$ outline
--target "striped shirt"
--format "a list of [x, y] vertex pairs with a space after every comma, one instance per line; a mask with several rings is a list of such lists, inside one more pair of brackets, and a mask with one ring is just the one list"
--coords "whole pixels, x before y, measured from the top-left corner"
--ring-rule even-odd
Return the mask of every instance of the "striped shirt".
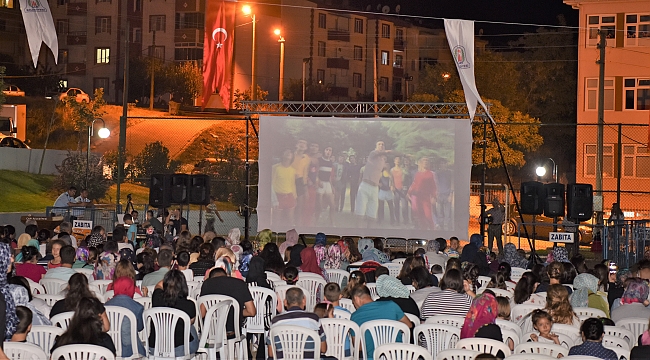
[[[314, 313], [305, 311], [297, 306], [292, 306], [287, 311], [277, 315], [271, 320], [271, 327], [278, 325], [285, 325], [298, 326], [316, 331], [320, 337], [320, 342], [326, 341], [326, 337], [318, 316]], [[318, 349], [320, 353], [320, 343], [315, 346], [314, 341], [306, 341], [304, 358], [314, 358], [314, 349]], [[277, 358], [283, 358], [281, 344], [278, 338], [273, 339], [276, 346]], [[268, 346], [270, 343], [270, 339], [267, 337], [266, 341]]]
[[452, 315], [465, 317], [471, 305], [472, 299], [469, 295], [458, 293], [452, 290], [445, 290], [441, 291], [430, 293], [424, 301], [421, 308], [421, 318], [425, 320], [430, 317], [437, 315]]

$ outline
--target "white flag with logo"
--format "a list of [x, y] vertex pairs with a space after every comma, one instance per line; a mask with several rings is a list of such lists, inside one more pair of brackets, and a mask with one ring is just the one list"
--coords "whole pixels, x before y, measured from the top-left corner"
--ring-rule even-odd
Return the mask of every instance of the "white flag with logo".
[[41, 43], [44, 42], [51, 50], [54, 56], [55, 64], [58, 60], [58, 42], [55, 28], [51, 12], [47, 0], [20, 0], [20, 6], [24, 22], [30, 50], [35, 68], [37, 66]]
[[448, 43], [452, 53], [452, 57], [456, 65], [463, 88], [470, 118], [473, 119], [478, 102], [487, 110], [485, 103], [481, 99], [476, 86], [474, 72], [474, 22], [466, 20], [452, 20], [444, 19], [445, 30]]

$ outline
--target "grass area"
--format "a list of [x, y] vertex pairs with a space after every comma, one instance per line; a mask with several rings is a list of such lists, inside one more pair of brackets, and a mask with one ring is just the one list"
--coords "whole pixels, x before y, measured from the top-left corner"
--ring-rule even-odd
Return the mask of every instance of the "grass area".
[[44, 212], [46, 207], [52, 205], [56, 199], [58, 195], [50, 190], [55, 177], [48, 175], [39, 175], [16, 171], [0, 170], [0, 185], [2, 189], [0, 192], [0, 212], [20, 212], [33, 211]]

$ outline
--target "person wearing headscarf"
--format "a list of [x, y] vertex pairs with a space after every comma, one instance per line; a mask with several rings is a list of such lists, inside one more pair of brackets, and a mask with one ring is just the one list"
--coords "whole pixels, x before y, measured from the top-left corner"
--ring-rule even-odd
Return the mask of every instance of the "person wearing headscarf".
[[296, 245], [298, 242], [299, 237], [297, 231], [294, 229], [290, 229], [292, 230], [287, 231], [285, 235], [286, 240], [279, 246], [279, 252], [283, 259], [287, 248]]
[[622, 296], [624, 292], [625, 288], [624, 289], [624, 284], [628, 277], [630, 277], [631, 273], [629, 269], [618, 269], [616, 276], [616, 281], [610, 285], [607, 294], [608, 304], [613, 311], [613, 304], [619, 300]]
[[48, 317], [38, 310], [34, 305], [30, 303], [30, 299], [29, 292], [24, 286], [20, 285], [16, 285], [10, 284], [9, 287], [15, 306], [23, 306], [29, 308], [32, 312], [32, 326], [38, 326], [43, 325], [48, 326], [52, 325], [52, 324]]
[[358, 241], [358, 249], [359, 253], [363, 255], [365, 251], [370, 249], [374, 249], [374, 243], [372, 239], [368, 238], [363, 238]]
[[90, 258], [90, 254], [88, 249], [83, 247], [79, 247], [76, 251], [75, 257], [75, 261], [72, 267], [73, 269], [76, 268], [87, 268], [94, 269], [94, 265], [93, 264], [89, 264], [88, 262]]
[[[485, 293], [478, 296], [473, 300], [461, 329], [460, 339], [473, 338], [486, 338], [498, 341], [503, 343], [503, 336], [500, 328], [495, 322], [498, 315], [498, 305], [496, 299], [492, 294]], [[501, 360], [505, 355], [501, 351], [495, 356]]]
[[249, 265], [249, 269], [248, 274], [246, 277], [246, 283], [250, 284], [253, 283], [257, 286], [262, 287], [269, 289], [273, 289], [271, 284], [268, 280], [265, 270], [265, 263], [264, 259], [259, 256], [255, 256], [250, 259]]
[[104, 248], [104, 252], [101, 253], [98, 258], [97, 264], [95, 264], [94, 275], [95, 280], [112, 280], [115, 269], [117, 264], [120, 260], [120, 256], [117, 244], [113, 240], [105, 244]]
[[324, 268], [327, 255], [327, 242], [326, 235], [322, 232], [316, 234], [315, 239], [315, 243], [313, 247], [316, 254], [317, 260], [318, 265], [322, 268]]
[[416, 302], [410, 297], [410, 293], [407, 287], [402, 284], [400, 280], [392, 276], [383, 274], [379, 276], [376, 281], [377, 294], [380, 298], [376, 301], [393, 301], [401, 308], [404, 313], [410, 313], [420, 318], [420, 312]]
[[91, 233], [87, 243], [88, 248], [89, 247], [96, 247], [104, 243], [104, 236], [99, 232], [94, 232], [92, 233]]
[[16, 306], [13, 298], [10, 289], [7, 279], [7, 275], [11, 267], [11, 255], [12, 251], [10, 245], [5, 243], [0, 243], [0, 292], [3, 296], [5, 300], [5, 317], [6, 321], [5, 332], [5, 339], [9, 340], [15, 332], [18, 324], [19, 320], [16, 314]]
[[300, 270], [303, 272], [308, 272], [317, 274], [323, 276], [327, 282], [326, 273], [321, 269], [317, 262], [316, 253], [312, 247], [305, 247], [300, 253], [300, 258], [302, 263], [300, 266]]
[[487, 276], [489, 273], [489, 266], [487, 262], [487, 258], [485, 254], [479, 251], [479, 249], [482, 245], [483, 241], [482, 235], [478, 234], [471, 235], [469, 244], [468, 244], [463, 247], [461, 255], [459, 259], [461, 263], [466, 261], [474, 264], [478, 266], [479, 270], [479, 275], [483, 276]]
[[444, 253], [440, 253], [440, 243], [437, 238], [434, 240], [429, 240], [427, 243], [427, 247], [426, 251], [425, 256], [426, 265], [427, 269], [431, 269], [431, 266], [436, 265], [440, 265], [444, 269], [446, 265], [448, 258]]
[[568, 253], [565, 247], [555, 247], [552, 252], [553, 256], [553, 261], [555, 261], [563, 263], [569, 263]]
[[607, 302], [601, 295], [597, 294], [598, 288], [598, 278], [593, 275], [586, 273], [577, 275], [573, 283], [574, 290], [570, 298], [570, 301], [573, 308], [589, 307], [601, 310], [609, 317], [609, 307]]
[[359, 240], [358, 248], [360, 253], [362, 254], [362, 261], [374, 261], [382, 264], [390, 261], [386, 254], [375, 247], [375, 243], [373, 239], [365, 238]]
[[611, 318], [615, 323], [624, 318], [650, 318], [650, 308], [646, 307], [648, 304], [648, 300], [649, 288], [645, 281], [639, 278], [628, 280], [628, 285], [623, 295], [620, 300], [614, 303], [611, 312]]
[[243, 251], [243, 249], [240, 244], [241, 232], [239, 228], [232, 228], [229, 232], [226, 240], [226, 244], [232, 251], [235, 255], [237, 260], [239, 260]]
[[262, 249], [267, 243], [272, 242], [272, 231], [269, 229], [265, 229], [261, 231], [257, 235], [256, 239], [257, 243], [257, 247], [258, 249]]
[[286, 265], [287, 267], [292, 266], [298, 268], [302, 265], [301, 254], [302, 250], [305, 249], [305, 246], [301, 244], [297, 244], [292, 247], [292, 249], [290, 253], [290, 260]]
[[516, 267], [526, 269], [528, 266], [528, 261], [519, 254], [516, 247], [513, 243], [506, 243], [503, 249], [503, 255], [502, 262], [506, 262], [512, 267]]
[[[144, 329], [143, 315], [144, 309], [143, 305], [133, 300], [135, 292], [135, 283], [133, 279], [127, 276], [123, 276], [114, 280], [113, 285], [114, 297], [109, 300], [104, 304], [107, 306], [116, 306], [128, 309], [134, 314], [136, 319], [138, 332]], [[122, 323], [120, 333], [122, 345], [122, 353], [120, 356], [124, 358], [133, 356], [130, 331], [131, 325], [129, 320], [125, 319]], [[143, 344], [139, 340], [138, 336], [138, 352], [142, 355], [146, 354]]]
[[327, 255], [324, 266], [325, 269], [340, 269], [343, 256], [341, 249], [338, 243], [336, 243], [329, 246], [327, 250]]

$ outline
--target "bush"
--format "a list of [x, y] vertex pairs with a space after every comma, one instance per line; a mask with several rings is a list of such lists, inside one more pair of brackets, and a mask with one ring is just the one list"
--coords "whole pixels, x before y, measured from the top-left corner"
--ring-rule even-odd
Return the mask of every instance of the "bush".
[[146, 144], [145, 148], [138, 154], [134, 158], [126, 172], [132, 175], [135, 180], [148, 185], [151, 174], [158, 174], [173, 173], [180, 167], [180, 162], [175, 160], [170, 160], [169, 151], [160, 141], [152, 143]]
[[70, 186], [74, 186], [79, 190], [87, 187], [90, 199], [99, 199], [104, 198], [110, 186], [110, 181], [104, 177], [103, 172], [104, 163], [103, 158], [94, 154], [90, 153], [90, 161], [88, 169], [88, 183], [86, 187], [86, 167], [87, 153], [83, 152], [68, 152], [68, 156], [60, 165], [56, 167], [59, 172], [54, 185], [60, 192], [68, 190]]

